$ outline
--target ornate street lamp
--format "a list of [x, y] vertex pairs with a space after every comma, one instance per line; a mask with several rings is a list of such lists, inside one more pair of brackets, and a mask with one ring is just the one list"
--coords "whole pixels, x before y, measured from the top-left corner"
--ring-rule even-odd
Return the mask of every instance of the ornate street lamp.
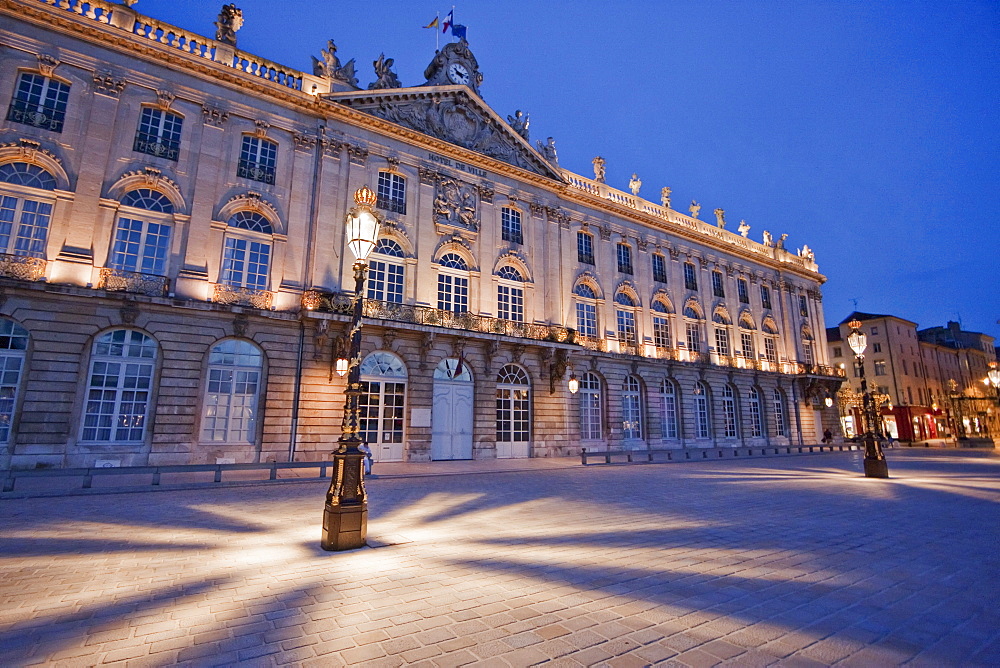
[[847, 337], [849, 345], [856, 355], [856, 363], [860, 369], [861, 389], [863, 405], [862, 415], [864, 432], [862, 438], [865, 448], [864, 467], [865, 477], [888, 478], [888, 473], [887, 463], [880, 442], [881, 436], [880, 419], [876, 412], [875, 401], [868, 388], [864, 370], [864, 355], [867, 345], [867, 338], [860, 330], [862, 323], [856, 319], [847, 323], [853, 332]]
[[366, 455], [358, 448], [362, 444], [358, 404], [361, 392], [360, 369], [362, 315], [364, 307], [364, 287], [367, 271], [367, 259], [377, 241], [381, 223], [374, 209], [378, 197], [367, 185], [354, 193], [356, 205], [347, 214], [347, 244], [357, 259], [353, 266], [355, 283], [347, 365], [347, 385], [344, 414], [338, 448], [333, 455], [333, 473], [324, 508], [321, 546], [324, 550], [337, 551], [359, 548], [365, 545], [367, 530], [367, 497], [364, 483], [363, 460]]
[[997, 398], [997, 404], [1000, 405], [1000, 369], [998, 369], [998, 363], [994, 361], [989, 363], [990, 370], [987, 375], [994, 388]]
[[568, 388], [571, 394], [576, 394], [579, 389], [579, 381], [575, 374], [576, 373], [571, 373], [570, 377], [568, 381]]

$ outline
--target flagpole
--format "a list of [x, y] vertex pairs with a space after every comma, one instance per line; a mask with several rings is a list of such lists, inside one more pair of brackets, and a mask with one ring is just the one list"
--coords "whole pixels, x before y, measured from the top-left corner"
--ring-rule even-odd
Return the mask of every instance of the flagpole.
[[440, 39], [440, 35], [437, 29], [437, 25], [440, 25], [440, 14], [438, 11], [436, 14], [436, 25], [434, 30], [435, 36], [435, 52], [437, 53], [440, 49], [439, 43]]

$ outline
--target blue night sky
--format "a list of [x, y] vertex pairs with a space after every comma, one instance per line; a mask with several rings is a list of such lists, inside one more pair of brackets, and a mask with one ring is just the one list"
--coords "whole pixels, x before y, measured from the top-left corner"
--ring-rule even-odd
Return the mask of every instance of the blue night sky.
[[[658, 203], [661, 186], [673, 188], [673, 207], [683, 212], [697, 198], [706, 219], [717, 206], [725, 209], [730, 230], [745, 218], [758, 242], [763, 230], [787, 234], [790, 249], [809, 244], [828, 280], [823, 290], [827, 325], [836, 324], [854, 309], [898, 315], [926, 327], [960, 319], [964, 328], [1000, 337], [1000, 256], [1000, 187], [1000, 3], [909, 0], [904, 2], [689, 0], [675, 2], [539, 1], [510, 0], [466, 3], [455, 8], [456, 22], [467, 26], [469, 42], [484, 74], [484, 100], [504, 117], [520, 108], [530, 115], [532, 140], [555, 137], [562, 166], [590, 177], [594, 155], [607, 159], [607, 183], [626, 191], [633, 171], [644, 181], [641, 195]], [[420, 27], [451, 8], [422, 1], [327, 2], [240, 0], [246, 23], [238, 34], [240, 48], [291, 67], [309, 71], [311, 58], [333, 37], [342, 61], [356, 57], [361, 86], [375, 80], [371, 62], [384, 52], [405, 85], [418, 85], [434, 51], [434, 33]], [[187, 0], [142, 0], [134, 8], [145, 14], [209, 36], [221, 3]]]

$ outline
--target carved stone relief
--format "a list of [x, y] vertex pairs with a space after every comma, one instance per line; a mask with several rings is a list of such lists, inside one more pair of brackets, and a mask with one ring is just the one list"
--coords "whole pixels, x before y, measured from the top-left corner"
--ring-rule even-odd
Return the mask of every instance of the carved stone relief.
[[111, 97], [117, 98], [124, 89], [127, 83], [124, 78], [116, 77], [112, 72], [95, 72], [93, 75], [94, 88], [96, 93]]
[[434, 223], [475, 231], [479, 230], [479, 221], [477, 217], [477, 187], [451, 178], [443, 177], [436, 182], [434, 205]]

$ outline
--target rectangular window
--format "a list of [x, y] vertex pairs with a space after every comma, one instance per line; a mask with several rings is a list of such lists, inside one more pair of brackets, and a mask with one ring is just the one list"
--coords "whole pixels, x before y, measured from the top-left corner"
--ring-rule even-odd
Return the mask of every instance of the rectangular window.
[[222, 282], [226, 285], [234, 287], [242, 287], [261, 290], [266, 289], [268, 274], [270, 248], [269, 244], [232, 237], [226, 237], [222, 275]]
[[501, 207], [501, 222], [502, 240], [518, 244], [523, 244], [523, 240], [521, 222], [521, 213], [516, 209], [509, 207]]
[[653, 331], [654, 345], [659, 348], [669, 348], [671, 345], [671, 338], [668, 320], [665, 317], [653, 316]]
[[33, 126], [56, 132], [61, 132], [65, 118], [69, 89], [68, 85], [51, 78], [31, 73], [22, 73], [19, 77], [16, 90], [8, 111], [7, 117], [10, 121]]
[[377, 189], [377, 207], [384, 210], [400, 214], [406, 214], [406, 178], [392, 172], [380, 171], [378, 176]]
[[577, 312], [577, 328], [580, 335], [591, 338], [597, 338], [597, 330], [596, 307], [594, 304], [579, 302], [576, 304]]
[[768, 362], [773, 363], [777, 363], [776, 344], [775, 339], [766, 336], [764, 340], [765, 348], [765, 357]]
[[842, 357], [842, 348], [840, 347], [834, 347], [833, 350], [833, 357], [838, 358]]
[[808, 341], [803, 342], [803, 362], [807, 365], [811, 365], [814, 363], [814, 359], [812, 343]]
[[908, 367], [907, 362], [904, 358], [902, 361], [902, 367], [903, 375], [909, 375], [908, 372]]
[[111, 259], [109, 266], [117, 270], [162, 276], [165, 275], [167, 253], [169, 248], [170, 226], [162, 224], [121, 217], [118, 222]]
[[807, 318], [808, 314], [807, 297], [803, 295], [799, 295], [799, 305], [800, 315]]
[[875, 376], [882, 376], [886, 375], [886, 364], [884, 360], [877, 360], [873, 362], [874, 372]]
[[663, 438], [676, 439], [678, 436], [678, 415], [676, 393], [671, 390], [663, 393], [662, 397], [663, 401]]
[[367, 299], [396, 303], [402, 303], [404, 267], [400, 265], [379, 260], [370, 260], [369, 265], [369, 270], [367, 282]]
[[786, 436], [786, 421], [784, 405], [784, 401], [780, 391], [774, 390], [774, 395], [773, 405], [775, 425], [775, 432], [776, 436]]
[[883, 352], [882, 351], [881, 343], [877, 342], [876, 342], [872, 344], [872, 352], [877, 353]]
[[178, 161], [182, 122], [182, 118], [178, 115], [155, 108], [143, 107], [133, 146], [134, 151], [168, 159], [174, 161]]
[[441, 273], [438, 278], [438, 309], [458, 313], [468, 312], [468, 278]]
[[261, 138], [249, 136], [243, 136], [241, 151], [237, 172], [237, 176], [273, 185], [275, 181], [277, 144]]
[[633, 275], [631, 247], [623, 243], [617, 243], [617, 266], [620, 273]]
[[708, 409], [708, 401], [704, 394], [695, 395], [695, 407], [697, 435], [698, 438], [710, 438], [710, 427]]
[[878, 327], [874, 326], [870, 328], [870, 332], [872, 336], [880, 334], [879, 333], [879, 331]]
[[772, 308], [771, 301], [770, 292], [769, 287], [765, 285], [761, 285], [761, 295], [762, 307], [768, 310]]
[[0, 253], [41, 258], [45, 256], [45, 246], [52, 209], [52, 204], [28, 199], [5, 196], [0, 196]]
[[498, 317], [502, 319], [518, 322], [523, 322], [524, 316], [523, 290], [522, 289], [504, 285], [498, 285]]
[[741, 339], [742, 355], [746, 358], [753, 360], [755, 359], [755, 352], [752, 332], [741, 332]]
[[616, 312], [617, 317], [618, 337], [620, 342], [632, 346], [636, 345], [637, 339], [635, 315], [632, 311], [618, 310]]
[[595, 264], [593, 246], [593, 236], [586, 232], [577, 232], [577, 239], [578, 262], [591, 265]]
[[749, 436], [753, 438], [758, 438], [762, 436], [762, 419], [760, 401], [757, 391], [752, 389], [749, 402], [750, 423], [750, 431]]
[[657, 282], [666, 283], [667, 281], [666, 260], [664, 256], [659, 254], [652, 254], [652, 264], [653, 280]]
[[697, 353], [701, 351], [701, 343], [699, 325], [695, 323], [686, 323], [686, 342], [688, 350], [692, 352]]
[[694, 263], [686, 262], [683, 266], [685, 285], [685, 289], [695, 291], [698, 289], [697, 277]]
[[737, 424], [735, 398], [728, 396], [724, 396], [722, 401], [723, 407], [724, 429], [724, 438], [736, 438], [738, 434], [737, 431]]
[[722, 272], [713, 270], [712, 275], [713, 293], [715, 297], [725, 298], [724, 279]]
[[717, 355], [727, 357], [730, 355], [729, 334], [727, 330], [722, 328], [715, 328], [715, 346]]
[[737, 279], [738, 295], [738, 299], [740, 303], [749, 304], [749, 290], [747, 280], [742, 278]]

